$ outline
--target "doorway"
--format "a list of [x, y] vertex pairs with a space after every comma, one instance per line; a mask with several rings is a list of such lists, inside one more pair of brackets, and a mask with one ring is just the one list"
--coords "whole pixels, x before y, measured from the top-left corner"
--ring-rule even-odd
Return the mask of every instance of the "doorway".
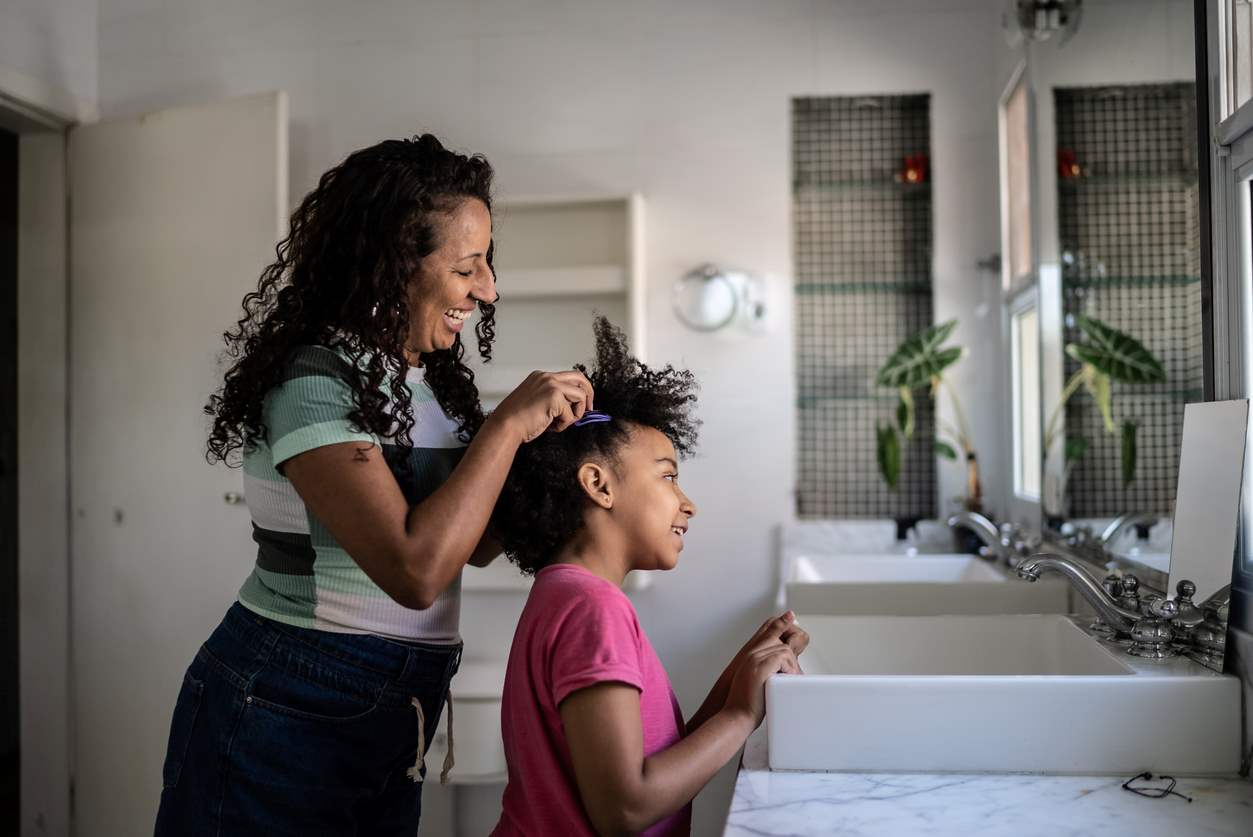
[[17, 834], [19, 819], [19, 677], [17, 495], [17, 214], [18, 137], [14, 134], [0, 129], [0, 683], [6, 684], [0, 691], [0, 834]]

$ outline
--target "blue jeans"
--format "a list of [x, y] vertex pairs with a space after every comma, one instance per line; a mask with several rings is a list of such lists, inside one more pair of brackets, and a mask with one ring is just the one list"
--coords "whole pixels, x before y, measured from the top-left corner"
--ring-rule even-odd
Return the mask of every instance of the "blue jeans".
[[156, 826], [157, 837], [252, 835], [275, 837], [318, 835], [416, 835], [420, 813], [422, 785], [413, 778], [420, 734], [425, 748], [434, 735], [451, 680], [460, 662], [461, 646], [397, 642], [374, 636], [341, 634], [292, 627], [257, 615], [236, 603], [203, 646], [188, 669], [174, 709]]

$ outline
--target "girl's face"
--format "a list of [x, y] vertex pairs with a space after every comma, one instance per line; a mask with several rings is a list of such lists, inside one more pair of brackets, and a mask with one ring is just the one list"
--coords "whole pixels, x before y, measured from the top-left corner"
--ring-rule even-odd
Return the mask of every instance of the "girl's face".
[[478, 199], [468, 198], [437, 218], [437, 248], [420, 262], [418, 274], [409, 286], [408, 299], [410, 321], [407, 348], [412, 353], [421, 354], [450, 348], [457, 336], [467, 325], [479, 302], [492, 303], [496, 300], [495, 278], [486, 261], [492, 233], [491, 216], [486, 205]]
[[691, 517], [696, 514], [696, 508], [679, 486], [677, 456], [669, 438], [655, 428], [637, 427], [632, 430], [630, 439], [619, 452], [619, 461], [614, 471], [618, 476], [613, 506], [614, 518], [624, 530], [631, 547], [632, 569], [667, 570], [676, 566]]

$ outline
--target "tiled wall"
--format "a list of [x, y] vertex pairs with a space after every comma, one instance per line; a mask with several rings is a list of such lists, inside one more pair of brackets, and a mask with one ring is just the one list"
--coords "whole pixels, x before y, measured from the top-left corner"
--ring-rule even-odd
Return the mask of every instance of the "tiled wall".
[[796, 357], [799, 430], [797, 512], [800, 518], [847, 517], [920, 517], [934, 515], [936, 497], [933, 413], [926, 399], [920, 397], [916, 433], [905, 447], [899, 485], [890, 491], [879, 475], [875, 452], [875, 423], [892, 417], [898, 400], [894, 391], [874, 385], [875, 372], [904, 338], [932, 323], [932, 201], [929, 175], [917, 183], [901, 182], [906, 156], [930, 155], [929, 95], [795, 98], [793, 102], [793, 214], [796, 275]]
[[[1191, 83], [1058, 88], [1055, 97], [1058, 160], [1058, 207], [1067, 343], [1083, 339], [1074, 318], [1083, 312], [1139, 339], [1166, 367], [1167, 381], [1153, 386], [1113, 384], [1113, 414], [1120, 433], [1106, 434], [1096, 403], [1084, 392], [1071, 399], [1066, 410], [1067, 437], [1085, 437], [1090, 448], [1073, 470], [1068, 485], [1072, 517], [1111, 516], [1130, 511], [1169, 513], [1173, 510], [1184, 405], [1203, 397], [1195, 90]], [[1121, 422], [1125, 419], [1138, 421], [1138, 465], [1134, 482], [1124, 486], [1121, 476]], [[1078, 175], [1061, 172], [1064, 154], [1079, 167]], [[1066, 371], [1068, 379], [1080, 366], [1068, 357]]]

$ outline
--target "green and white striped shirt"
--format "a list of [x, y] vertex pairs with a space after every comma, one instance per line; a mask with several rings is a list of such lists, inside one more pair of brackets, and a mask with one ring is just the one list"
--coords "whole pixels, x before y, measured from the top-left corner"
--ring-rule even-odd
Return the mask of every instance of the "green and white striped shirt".
[[239, 601], [254, 612], [286, 624], [335, 632], [373, 634], [391, 638], [438, 643], [459, 642], [460, 578], [447, 588], [428, 610], [414, 610], [398, 604], [373, 582], [306, 507], [290, 482], [277, 470], [283, 462], [303, 452], [327, 445], [353, 441], [382, 447], [410, 505], [423, 501], [448, 478], [464, 453], [465, 445], [456, 435], [457, 424], [443, 413], [420, 368], [410, 368], [407, 377], [415, 416], [409, 474], [402, 477], [391, 454], [399, 448], [392, 441], [353, 429], [347, 415], [353, 410], [351, 381], [358, 372], [344, 353], [321, 345], [298, 348], [289, 362], [282, 382], [266, 396], [263, 415], [268, 438], [245, 453], [243, 465], [246, 502], [251, 514], [258, 550], [256, 566], [240, 590]]

